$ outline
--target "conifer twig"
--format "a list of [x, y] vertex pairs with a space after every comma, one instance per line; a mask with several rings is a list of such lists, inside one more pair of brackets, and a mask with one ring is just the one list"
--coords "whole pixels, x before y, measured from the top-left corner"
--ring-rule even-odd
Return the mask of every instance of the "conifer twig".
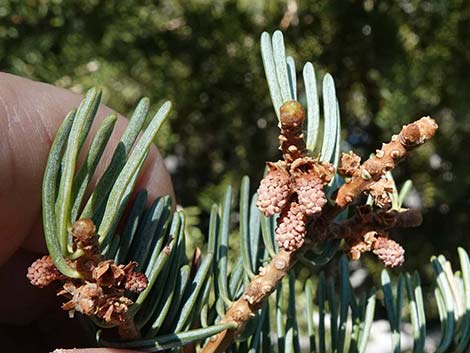
[[[357, 157], [352, 152], [344, 158], [340, 171], [348, 177], [347, 182], [335, 192], [335, 205], [325, 204], [321, 212], [313, 212], [305, 205], [314, 203], [300, 203], [304, 186], [295, 180], [300, 176], [309, 176], [309, 182], [327, 184], [331, 179], [331, 165], [324, 164], [305, 156], [305, 146], [301, 130], [304, 114], [300, 104], [290, 101], [281, 106], [281, 123], [280, 146], [284, 159], [275, 165], [269, 164], [270, 170], [258, 190], [258, 206], [262, 212], [268, 215], [281, 210], [276, 232], [290, 230], [290, 239], [288, 234], [284, 234], [279, 245], [280, 249], [267, 266], [260, 268], [259, 273], [251, 280], [242, 296], [230, 306], [221, 322], [236, 322], [237, 329], [223, 331], [211, 338], [201, 353], [223, 353], [262, 306], [264, 301], [277, 287], [297, 261], [296, 254], [304, 243], [303, 238], [309, 230], [309, 237], [319, 240], [350, 237], [360, 244], [364, 243], [363, 234], [368, 229], [384, 231], [393, 227], [417, 226], [421, 221], [420, 214], [410, 210], [369, 212], [365, 214], [356, 213], [356, 217], [341, 224], [333, 223], [336, 216], [361, 194], [380, 180], [386, 172], [392, 170], [398, 161], [404, 158], [407, 152], [425, 142], [433, 136], [437, 128], [435, 121], [429, 117], [425, 117], [413, 123], [404, 126], [398, 135], [394, 135], [389, 143], [383, 145], [381, 149], [376, 151], [376, 155], [361, 165]], [[404, 251], [397, 243], [378, 232], [367, 246], [388, 265], [393, 267], [402, 263]], [[351, 235], [355, 229], [362, 235], [355, 238]], [[310, 224], [321, 225], [313, 229], [308, 227]], [[297, 211], [292, 213], [292, 206]], [[309, 196], [315, 195], [311, 190]], [[314, 199], [319, 200], [318, 194]], [[295, 168], [299, 164], [302, 168]]]
[[238, 335], [243, 331], [250, 319], [254, 317], [262, 306], [266, 298], [275, 291], [278, 285], [296, 262], [295, 255], [296, 251], [288, 251], [281, 249], [275, 256], [268, 265], [264, 267], [260, 267], [258, 275], [255, 276], [248, 285], [243, 295], [229, 307], [221, 323], [234, 322], [238, 325], [236, 330], [226, 330], [212, 337], [200, 353], [221, 353], [225, 351]]
[[393, 135], [389, 143], [383, 144], [381, 149], [376, 151], [376, 154], [361, 165], [356, 167], [349, 168], [342, 166], [343, 169], [347, 170], [350, 178], [336, 191], [335, 203], [333, 207], [324, 211], [324, 216], [331, 220], [344, 209], [349, 205], [369, 187], [380, 179], [387, 171], [391, 171], [399, 161], [403, 159], [409, 151], [422, 144], [434, 136], [438, 126], [436, 122], [430, 117], [424, 117], [414, 122], [404, 126], [398, 135]]

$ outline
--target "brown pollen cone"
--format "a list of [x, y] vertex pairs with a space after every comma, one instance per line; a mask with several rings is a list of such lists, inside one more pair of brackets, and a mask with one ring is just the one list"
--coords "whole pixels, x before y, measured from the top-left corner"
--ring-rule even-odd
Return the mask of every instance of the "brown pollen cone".
[[282, 248], [287, 251], [294, 251], [300, 248], [304, 243], [306, 231], [306, 214], [302, 207], [296, 201], [291, 201], [288, 206], [281, 213], [277, 221], [276, 236], [276, 240], [280, 248]]
[[392, 268], [403, 264], [405, 259], [404, 256], [405, 250], [398, 243], [391, 239], [385, 236], [379, 236], [376, 240], [373, 245], [373, 252], [378, 258], [384, 262], [385, 266], [392, 267]]
[[63, 280], [66, 278], [55, 266], [50, 256], [46, 255], [41, 258], [34, 261], [28, 269], [27, 273], [27, 277], [30, 281], [32, 285], [42, 288], [47, 286], [53, 282], [59, 280]]
[[296, 190], [298, 198], [299, 203], [303, 208], [304, 211], [307, 216], [313, 216], [321, 213], [322, 208], [327, 201], [323, 188], [324, 186], [320, 178], [312, 174], [305, 174], [298, 176], [295, 180]]
[[334, 175], [334, 168], [331, 164], [318, 161], [309, 157], [303, 157], [294, 161], [291, 166], [291, 173], [294, 179], [294, 187], [298, 198], [298, 202], [302, 207], [307, 216], [312, 216], [320, 214], [324, 205], [327, 201], [325, 194], [323, 190], [324, 185], [328, 184]]
[[290, 181], [290, 176], [285, 167], [285, 162], [279, 161], [275, 163], [269, 162], [267, 164], [269, 170], [265, 176], [261, 181], [257, 193], [258, 195], [256, 204], [260, 211], [264, 213], [268, 217], [280, 212], [287, 202], [291, 192]]

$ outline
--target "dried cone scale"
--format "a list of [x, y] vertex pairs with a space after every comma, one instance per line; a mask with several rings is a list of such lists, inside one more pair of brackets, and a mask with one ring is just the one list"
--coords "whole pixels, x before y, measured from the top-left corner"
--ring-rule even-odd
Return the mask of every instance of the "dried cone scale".
[[370, 231], [365, 234], [360, 240], [354, 239], [349, 239], [346, 241], [349, 246], [349, 255], [351, 259], [355, 261], [360, 259], [361, 254], [372, 250], [372, 246], [376, 239], [375, 234], [376, 236], [376, 231]]
[[381, 208], [387, 208], [391, 203], [391, 196], [394, 190], [394, 182], [390, 179], [383, 177], [378, 180], [378, 181], [371, 184], [368, 190], [369, 194], [373, 198], [375, 205]]

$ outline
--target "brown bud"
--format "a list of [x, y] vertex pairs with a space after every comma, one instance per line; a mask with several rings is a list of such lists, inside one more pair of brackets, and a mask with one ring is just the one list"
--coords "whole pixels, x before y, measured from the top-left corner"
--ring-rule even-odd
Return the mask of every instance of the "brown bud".
[[90, 242], [95, 236], [96, 228], [92, 220], [87, 218], [82, 218], [75, 222], [72, 228], [72, 236], [78, 240], [79, 241], [86, 243]]
[[400, 134], [401, 143], [407, 148], [411, 148], [421, 144], [425, 142], [432, 137], [435, 133], [438, 127], [437, 123], [433, 119], [429, 117], [424, 117], [419, 120], [410, 124], [404, 126]]
[[304, 110], [300, 103], [296, 101], [286, 101], [280, 108], [280, 116], [281, 124], [288, 127], [290, 126], [294, 127], [301, 126], [303, 123], [305, 115]]
[[423, 117], [416, 122], [419, 127], [421, 134], [421, 136], [424, 141], [428, 140], [433, 137], [437, 129], [438, 129], [438, 125], [435, 120], [428, 116], [424, 117]]
[[420, 139], [420, 131], [419, 127], [415, 124], [409, 124], [404, 127], [402, 133], [400, 134], [402, 143], [406, 146], [412, 146], [416, 144]]
[[305, 154], [305, 143], [302, 131], [302, 127], [304, 119], [304, 111], [301, 105], [296, 101], [288, 101], [281, 106], [280, 111], [280, 121], [279, 126], [281, 130], [279, 137], [280, 149], [283, 153], [283, 157], [287, 167], [295, 160], [304, 156]]

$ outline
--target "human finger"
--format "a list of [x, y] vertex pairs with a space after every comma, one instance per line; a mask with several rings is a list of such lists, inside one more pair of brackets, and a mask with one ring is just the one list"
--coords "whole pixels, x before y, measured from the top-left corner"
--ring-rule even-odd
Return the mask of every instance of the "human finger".
[[[5, 73], [0, 73], [0, 244], [0, 265], [6, 261], [21, 245], [29, 251], [45, 251], [42, 233], [41, 200], [41, 191], [42, 177], [50, 146], [56, 132], [64, 117], [72, 108], [77, 107], [82, 97], [67, 90]], [[150, 199], [167, 194], [174, 195], [170, 177], [163, 164], [162, 158], [157, 149], [152, 147], [140, 179], [139, 186], [148, 188]], [[98, 167], [96, 175], [100, 176], [110, 159], [128, 120], [120, 115], [102, 161]], [[102, 105], [97, 114], [98, 122], [113, 111]], [[91, 133], [96, 130], [96, 122]]]

